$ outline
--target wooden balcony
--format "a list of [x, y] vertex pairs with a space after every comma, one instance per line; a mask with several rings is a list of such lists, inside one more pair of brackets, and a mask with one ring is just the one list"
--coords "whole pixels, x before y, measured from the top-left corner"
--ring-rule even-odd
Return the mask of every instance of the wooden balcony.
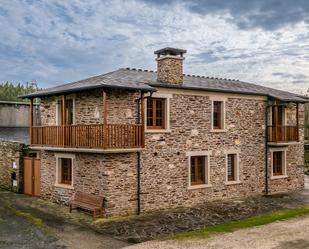
[[298, 126], [268, 126], [268, 142], [277, 143], [284, 143], [297, 142], [299, 139], [299, 135]]
[[75, 125], [53, 126], [35, 126], [31, 127], [31, 146], [47, 147], [68, 148], [97, 149], [107, 150], [114, 149], [127, 149], [142, 148], [144, 143], [143, 128], [141, 124], [127, 124], [123, 125], [117, 124], [91, 124], [89, 125]]

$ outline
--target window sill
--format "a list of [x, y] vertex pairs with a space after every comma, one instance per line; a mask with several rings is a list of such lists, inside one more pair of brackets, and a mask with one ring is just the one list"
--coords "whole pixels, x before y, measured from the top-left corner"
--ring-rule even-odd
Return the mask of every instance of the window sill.
[[60, 188], [69, 189], [73, 190], [75, 188], [71, 185], [61, 184], [56, 183], [55, 185], [54, 183], [54, 187]]
[[211, 132], [216, 133], [223, 133], [228, 131], [225, 129], [212, 129]]
[[169, 129], [147, 129], [146, 128], [145, 133], [171, 133], [171, 130]]
[[208, 188], [213, 186], [210, 184], [202, 184], [200, 185], [192, 185], [188, 186], [189, 191], [190, 190], [197, 189]]
[[242, 182], [240, 181], [228, 181], [224, 183], [226, 184], [224, 185], [233, 185], [242, 184]]
[[288, 175], [280, 175], [278, 176], [273, 176], [269, 179], [273, 180], [280, 179], [288, 178]]

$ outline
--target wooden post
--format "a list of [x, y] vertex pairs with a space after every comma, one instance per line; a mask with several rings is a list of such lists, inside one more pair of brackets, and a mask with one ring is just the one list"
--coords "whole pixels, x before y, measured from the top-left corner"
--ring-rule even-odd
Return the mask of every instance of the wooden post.
[[30, 144], [32, 144], [33, 140], [32, 134], [33, 130], [33, 100], [31, 97], [30, 102], [30, 112], [29, 116], [30, 115], [29, 119], [30, 133]]
[[277, 142], [279, 139], [278, 134], [279, 136], [278, 128], [279, 130], [278, 125], [278, 106], [276, 102], [275, 101], [275, 105], [273, 109], [274, 113], [273, 118], [274, 116], [273, 125], [274, 133], [275, 141]]
[[141, 93], [141, 130], [142, 128], [141, 133], [141, 145], [143, 149], [145, 146], [145, 110], [144, 97], [144, 93]]
[[103, 148], [106, 149], [107, 147], [107, 96], [105, 91], [103, 89]]
[[62, 112], [61, 118], [62, 116], [62, 122], [61, 122], [63, 133], [63, 147], [65, 147], [66, 137], [66, 131], [65, 127], [66, 123], [66, 97], [64, 94], [62, 97], [62, 104], [61, 108]]
[[296, 125], [297, 129], [296, 127], [297, 131], [297, 140], [299, 143], [299, 103], [296, 103]]

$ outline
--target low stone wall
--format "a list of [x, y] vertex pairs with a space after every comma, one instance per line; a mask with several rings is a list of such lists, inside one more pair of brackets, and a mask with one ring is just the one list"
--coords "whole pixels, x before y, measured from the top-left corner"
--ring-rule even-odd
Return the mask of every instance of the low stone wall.
[[[22, 182], [23, 184], [22, 177], [23, 173], [22, 171], [23, 161], [23, 157], [25, 145], [20, 143], [14, 142], [4, 141], [0, 141], [0, 188], [13, 191], [14, 192], [21, 192], [22, 188]], [[14, 183], [12, 178], [15, 178]]]

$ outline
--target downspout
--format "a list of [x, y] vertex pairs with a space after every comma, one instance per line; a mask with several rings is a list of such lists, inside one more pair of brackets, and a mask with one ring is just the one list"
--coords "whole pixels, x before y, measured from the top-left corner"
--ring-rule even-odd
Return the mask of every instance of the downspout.
[[[141, 167], [141, 153], [139, 150], [137, 153], [137, 215], [140, 215], [141, 209], [141, 197], [140, 199], [141, 187], [140, 175]], [[142, 94], [141, 92], [141, 96], [137, 101], [137, 123], [140, 124], [140, 107], [142, 98]]]
[[267, 98], [265, 114], [265, 195], [267, 195], [269, 194], [268, 177], [268, 109], [269, 107], [268, 102], [268, 98]]

